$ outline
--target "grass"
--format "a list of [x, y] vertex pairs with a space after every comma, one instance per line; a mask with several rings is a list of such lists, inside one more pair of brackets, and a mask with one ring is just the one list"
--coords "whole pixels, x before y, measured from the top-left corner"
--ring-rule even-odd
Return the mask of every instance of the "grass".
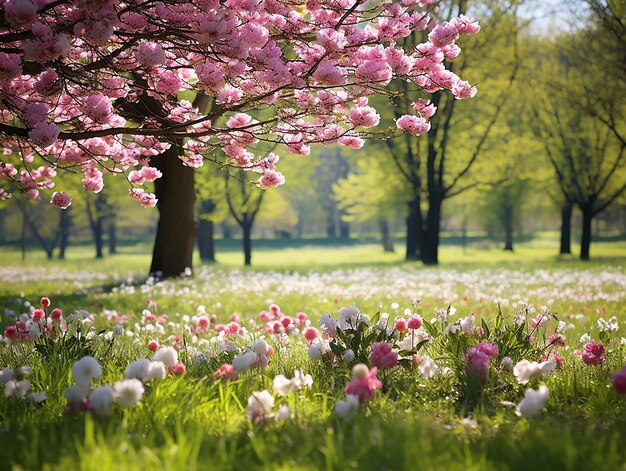
[[[115, 337], [112, 348], [102, 338], [89, 347], [104, 369], [97, 385], [119, 381], [130, 360], [151, 355], [146, 342], [156, 336], [162, 345], [171, 344], [173, 335], [184, 335], [188, 348], [179, 352], [188, 369], [184, 376], [148, 383], [139, 407], [131, 409], [116, 408], [112, 416], [101, 420], [85, 413], [65, 416], [63, 390], [72, 384], [71, 367], [76, 358], [69, 350], [46, 356], [33, 351], [32, 344], [0, 345], [0, 367], [32, 366], [32, 391], [46, 390], [49, 399], [40, 407], [0, 396], [0, 469], [251, 469], [399, 470], [404, 469], [481, 470], [564, 469], [626, 470], [626, 398], [609, 389], [610, 375], [626, 363], [624, 347], [619, 344], [626, 321], [624, 270], [626, 243], [617, 241], [597, 243], [591, 254], [602, 259], [588, 263], [554, 257], [553, 243], [535, 240], [519, 246], [515, 253], [444, 246], [440, 268], [425, 268], [401, 261], [401, 254], [383, 254], [376, 245], [356, 244], [335, 248], [322, 245], [283, 248], [261, 246], [254, 254], [255, 268], [240, 270], [240, 253], [222, 250], [219, 265], [193, 279], [144, 285], [142, 275], [149, 261], [146, 252], [132, 253], [132, 247], [113, 257], [93, 261], [87, 248], [70, 250], [67, 263], [49, 262], [31, 253], [24, 267], [15, 251], [2, 249], [4, 267], [0, 269], [0, 308], [24, 313], [24, 300], [34, 303], [44, 294], [67, 315], [74, 309], [87, 309], [95, 315], [95, 332], [106, 332], [115, 326], [104, 310], [115, 310], [132, 318], [124, 327], [136, 335]], [[195, 342], [186, 329], [201, 304], [222, 323], [236, 312], [252, 333], [257, 329], [247, 319], [258, 320], [258, 313], [274, 301], [289, 315], [303, 309], [316, 325], [325, 311], [336, 317], [340, 306], [355, 304], [370, 315], [380, 308], [394, 316], [410, 305], [412, 295], [422, 297], [421, 311], [425, 320], [434, 317], [435, 308], [444, 308], [451, 302], [458, 310], [456, 318], [474, 313], [492, 323], [497, 311], [494, 298], [498, 296], [504, 312], [512, 316], [519, 297], [537, 305], [545, 304], [574, 327], [566, 333], [568, 346], [563, 351], [565, 368], [543, 378], [551, 393], [544, 413], [531, 419], [518, 418], [503, 401], [519, 402], [527, 388], [517, 384], [511, 374], [494, 367], [482, 393], [470, 398], [457, 376], [426, 380], [412, 367], [386, 376], [384, 388], [351, 419], [338, 417], [333, 408], [350, 376], [350, 366], [311, 360], [302, 348], [302, 337], [292, 337], [289, 347], [270, 358], [268, 369], [245, 372], [235, 382], [217, 382], [211, 373], [227, 358], [222, 354], [198, 359], [193, 350], [211, 351], [210, 346]], [[290, 376], [296, 367], [314, 376], [313, 387], [275, 400], [292, 408], [294, 418], [251, 425], [244, 415], [250, 393], [271, 388], [274, 374]], [[617, 316], [621, 329], [612, 335], [604, 366], [587, 367], [573, 353], [583, 332], [597, 338], [597, 317]], [[140, 317], [148, 296], [157, 304], [156, 314], [167, 314], [171, 322], [161, 334], [146, 331]]]

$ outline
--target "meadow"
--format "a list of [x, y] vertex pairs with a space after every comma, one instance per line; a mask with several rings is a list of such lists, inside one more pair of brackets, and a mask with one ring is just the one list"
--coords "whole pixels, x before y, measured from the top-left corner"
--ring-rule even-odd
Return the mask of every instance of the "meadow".
[[401, 254], [384, 254], [370, 243], [331, 247], [313, 242], [291, 247], [259, 244], [251, 269], [241, 269], [239, 252], [223, 247], [217, 266], [198, 265], [193, 278], [159, 281], [142, 276], [149, 255], [135, 248], [123, 248], [120, 254], [96, 261], [90, 258], [87, 248], [71, 250], [67, 262], [48, 261], [32, 253], [22, 265], [17, 251], [3, 248], [0, 272], [0, 332], [0, 370], [6, 393], [0, 396], [0, 469], [362, 469], [384, 470], [413, 469], [571, 469], [626, 470], [626, 395], [621, 394], [625, 378], [612, 376], [626, 366], [626, 271], [626, 244], [617, 241], [594, 244], [592, 263], [552, 257], [553, 247], [536, 240], [519, 246], [513, 254], [494, 249], [444, 247], [439, 268], [401, 261]]

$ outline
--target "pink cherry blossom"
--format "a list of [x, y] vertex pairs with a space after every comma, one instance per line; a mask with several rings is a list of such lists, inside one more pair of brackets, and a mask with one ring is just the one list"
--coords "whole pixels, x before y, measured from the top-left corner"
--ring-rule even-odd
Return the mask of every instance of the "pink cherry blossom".
[[51, 203], [58, 207], [62, 209], [67, 209], [72, 203], [73, 198], [65, 193], [61, 192], [54, 192], [52, 196]]

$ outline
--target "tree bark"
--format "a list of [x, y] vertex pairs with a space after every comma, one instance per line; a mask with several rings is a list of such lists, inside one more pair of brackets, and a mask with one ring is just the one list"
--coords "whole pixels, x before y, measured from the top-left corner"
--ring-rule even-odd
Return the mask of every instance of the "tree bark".
[[198, 247], [201, 259], [203, 262], [212, 263], [216, 262], [215, 255], [214, 226], [213, 221], [202, 218], [200, 218], [198, 224]]
[[589, 260], [590, 256], [590, 246], [592, 235], [592, 231], [593, 211], [589, 208], [583, 207], [585, 208], [581, 208], [582, 212], [582, 234], [581, 238], [580, 259], [585, 261]]
[[70, 212], [71, 208], [64, 209], [66, 210], [61, 209], [60, 212], [59, 229], [60, 237], [59, 242], [59, 246], [58, 259], [63, 260], [65, 259], [65, 252], [68, 245], [71, 227], [72, 220]]
[[192, 267], [193, 250], [195, 237], [194, 204], [195, 200], [194, 185], [194, 169], [184, 166], [178, 155], [178, 146], [172, 142], [171, 147], [162, 154], [153, 158], [151, 164], [162, 172], [163, 176], [155, 181], [155, 194], [158, 199], [157, 207], [160, 215], [154, 247], [150, 273], [163, 278], [179, 276]]
[[439, 263], [438, 258], [438, 250], [440, 238], [440, 228], [441, 208], [443, 199], [437, 192], [432, 192], [429, 196], [429, 208], [427, 216], [426, 227], [423, 237], [421, 249], [421, 260], [426, 265], [436, 265]]
[[408, 202], [408, 214], [406, 220], [406, 249], [405, 260], [418, 260], [420, 256], [421, 245], [423, 233], [423, 220], [420, 205], [421, 207], [421, 199], [419, 195], [415, 195], [413, 199]]
[[339, 222], [339, 236], [340, 238], [349, 239], [350, 237], [350, 224], [340, 219]]
[[251, 241], [251, 236], [252, 222], [248, 220], [248, 215], [244, 213], [243, 220], [241, 225], [243, 233], [243, 240], [244, 262], [244, 266], [251, 266], [251, 254], [252, 250]]
[[112, 214], [108, 229], [109, 254], [113, 254], [117, 253], [117, 236], [115, 219], [115, 215]]
[[95, 257], [98, 259], [103, 259], [103, 248], [104, 244], [103, 239], [103, 219], [98, 202], [100, 195], [98, 195], [98, 199], [96, 201], [96, 213], [94, 216], [89, 199], [86, 203], [86, 209], [90, 226], [92, 232], [96, 253]]
[[382, 241], [384, 252], [394, 252], [394, 248], [393, 237], [389, 225], [388, 219], [384, 217], [379, 217], [379, 229], [380, 227]]
[[505, 203], [503, 209], [503, 221], [505, 240], [504, 251], [513, 251], [513, 210], [511, 205]]
[[573, 206], [572, 202], [566, 201], [561, 209], [561, 218], [560, 241], [560, 254], [571, 254], [571, 221]]

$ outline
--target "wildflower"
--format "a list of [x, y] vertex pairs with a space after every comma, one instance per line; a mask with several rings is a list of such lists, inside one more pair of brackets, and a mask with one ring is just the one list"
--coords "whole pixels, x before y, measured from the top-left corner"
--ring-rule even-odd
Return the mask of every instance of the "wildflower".
[[214, 377], [222, 379], [230, 379], [232, 380], [236, 379], [237, 374], [233, 366], [229, 364], [224, 364], [219, 367], [219, 369], [214, 372]]
[[302, 373], [300, 370], [296, 370], [292, 379], [288, 379], [283, 375], [275, 375], [273, 382], [273, 388], [281, 397], [291, 392], [299, 390], [306, 386], [306, 387], [310, 387], [313, 383], [311, 375]]
[[51, 303], [50, 299], [47, 297], [42, 297], [40, 300], [40, 305], [44, 307], [49, 307]]
[[359, 309], [355, 306], [351, 306], [347, 307], [342, 307], [339, 312], [339, 317], [338, 326], [341, 330], [356, 329], [362, 321], [368, 325], [368, 317], [365, 315], [360, 313]]
[[320, 320], [320, 324], [322, 332], [328, 336], [333, 338], [336, 336], [337, 322], [333, 319], [328, 314], [324, 314]]
[[248, 370], [252, 368], [257, 361], [257, 354], [254, 352], [248, 352], [235, 356], [232, 362], [232, 366], [233, 366], [236, 372], [240, 373]]
[[91, 411], [98, 417], [106, 417], [112, 415], [112, 407], [114, 396], [114, 392], [112, 386], [106, 385], [101, 387], [94, 389], [89, 396], [89, 406]]
[[400, 332], [406, 331], [408, 327], [406, 319], [402, 317], [397, 317], [395, 320], [395, 329]]
[[525, 359], [519, 362], [514, 366], [513, 371], [514, 375], [518, 381], [519, 384], [527, 384], [531, 378], [537, 375], [545, 375], [552, 371], [557, 366], [556, 361], [553, 357], [551, 360], [539, 363], [535, 362], [531, 362]]
[[359, 397], [355, 395], [350, 394], [346, 396], [346, 400], [340, 400], [336, 403], [335, 408], [335, 412], [341, 417], [345, 418], [351, 416], [358, 410], [359, 404]]
[[549, 393], [548, 389], [545, 385], [541, 385], [538, 390], [530, 389], [526, 390], [524, 399], [517, 405], [515, 413], [519, 416], [526, 418], [539, 414], [544, 407], [549, 397]]
[[431, 379], [437, 375], [443, 373], [444, 371], [433, 359], [427, 356], [423, 356], [420, 360], [418, 370], [421, 376], [426, 379]]
[[605, 358], [604, 354], [605, 350], [604, 345], [600, 342], [597, 343], [593, 342], [589, 342], [585, 344], [584, 349], [581, 356], [583, 361], [588, 365], [599, 365], [603, 363]]
[[513, 360], [509, 357], [507, 356], [502, 359], [501, 364], [503, 368], [509, 370], [513, 370]]
[[88, 386], [79, 385], [75, 385], [66, 389], [65, 394], [64, 394], [67, 401], [67, 406], [69, 410], [72, 410], [80, 406], [80, 405], [84, 400], [87, 395], [88, 390]]
[[150, 342], [149, 340], [148, 347], [150, 351], [155, 352], [159, 349], [160, 346], [158, 341], [156, 340], [151, 340]]
[[181, 375], [185, 373], [186, 371], [186, 367], [183, 363], [179, 362], [174, 365], [168, 368], [169, 372], [173, 374], [174, 375]]
[[372, 399], [376, 390], [382, 388], [382, 383], [376, 378], [377, 368], [375, 367], [370, 370], [365, 364], [357, 364], [353, 369], [352, 378], [345, 387], [344, 391], [348, 395], [352, 394], [358, 396], [359, 400], [361, 403]]
[[11, 380], [5, 383], [5, 389], [4, 391], [5, 397], [15, 397], [21, 399], [25, 397], [28, 392], [30, 388], [30, 382], [27, 380], [23, 380], [19, 381], [15, 380]]
[[260, 422], [270, 417], [270, 414], [274, 406], [274, 397], [266, 390], [258, 392], [253, 392], [250, 398], [249, 396], [247, 409], [245, 415], [253, 424]]
[[626, 366], [621, 370], [612, 375], [612, 386], [615, 391], [620, 394], [626, 394]]
[[75, 362], [72, 368], [72, 375], [76, 383], [81, 386], [88, 388], [92, 380], [100, 377], [102, 373], [102, 370], [97, 360], [93, 357], [87, 356]]
[[138, 379], [143, 382], [146, 382], [151, 363], [151, 361], [147, 359], [141, 358], [129, 364], [124, 373], [124, 379], [131, 379], [133, 378]]
[[610, 332], [616, 331], [620, 328], [616, 317], [614, 316], [607, 321], [600, 317], [597, 321], [598, 330], [601, 332], [605, 331]]
[[423, 324], [423, 319], [417, 314], [412, 314], [407, 321], [407, 328], [413, 330], [419, 329]]
[[145, 381], [146, 382], [153, 379], [164, 379], [167, 375], [167, 371], [165, 366], [163, 362], [159, 361], [154, 361], [150, 363]]
[[392, 350], [392, 346], [388, 343], [384, 342], [378, 342], [373, 344], [372, 345], [372, 352], [370, 357], [370, 361], [373, 366], [380, 368], [390, 368], [398, 364], [398, 354]]
[[283, 405], [279, 406], [278, 411], [275, 415], [275, 420], [279, 421], [280, 420], [286, 420], [292, 417], [292, 412], [290, 408], [286, 405]]
[[468, 350], [468, 375], [472, 377], [477, 377], [484, 381], [488, 375], [489, 360], [489, 356], [479, 349], [473, 347]]
[[4, 368], [6, 369], [0, 370], [0, 384], [5, 384], [10, 381], [14, 379], [15, 379], [15, 373], [13, 369], [9, 368]]
[[354, 351], [352, 349], [348, 349], [342, 356], [342, 359], [348, 363], [353, 361], [355, 357]]
[[144, 392], [144, 388], [142, 382], [135, 378], [131, 379], [128, 379], [115, 383], [113, 387], [115, 401], [123, 407], [131, 408], [136, 407], [141, 399]]
[[166, 368], [169, 368], [173, 366], [178, 363], [178, 355], [176, 350], [172, 347], [163, 347], [158, 349], [154, 356], [154, 360], [163, 362]]

